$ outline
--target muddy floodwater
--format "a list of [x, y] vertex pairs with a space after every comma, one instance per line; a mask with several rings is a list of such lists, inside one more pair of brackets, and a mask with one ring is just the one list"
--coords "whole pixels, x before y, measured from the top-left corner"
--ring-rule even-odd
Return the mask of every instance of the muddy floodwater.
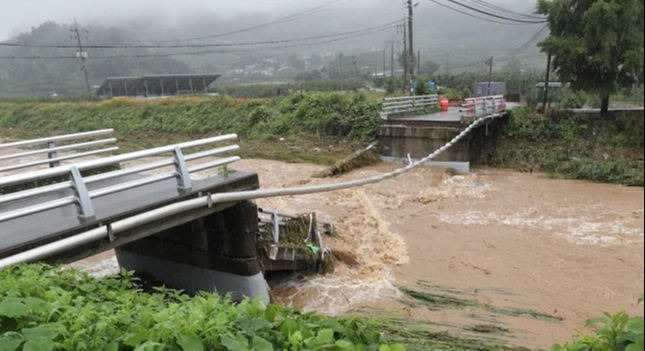
[[[501, 342], [529, 347], [549, 348], [553, 342], [567, 341], [578, 331], [585, 331], [585, 320], [607, 311], [643, 312], [635, 303], [644, 290], [643, 189], [578, 181], [548, 179], [543, 175], [496, 169], [477, 169], [469, 175], [457, 175], [438, 169], [420, 168], [394, 179], [360, 188], [331, 193], [258, 200], [258, 206], [294, 213], [315, 211], [321, 219], [336, 222], [340, 237], [326, 239], [338, 258], [334, 273], [324, 276], [295, 277], [272, 283], [272, 297], [277, 303], [328, 314], [340, 314], [369, 308], [396, 311], [408, 317], [423, 320], [441, 330], [472, 335], [482, 326], [497, 326], [503, 331], [494, 337]], [[369, 176], [394, 169], [397, 165], [383, 164], [361, 169], [337, 178], [315, 180], [309, 176], [320, 170], [319, 166], [263, 160], [244, 160], [235, 164], [234, 169], [259, 172], [261, 187], [289, 186], [323, 183]], [[114, 271], [116, 263], [110, 252], [75, 264], [98, 275]], [[410, 292], [426, 298], [412, 303]]]

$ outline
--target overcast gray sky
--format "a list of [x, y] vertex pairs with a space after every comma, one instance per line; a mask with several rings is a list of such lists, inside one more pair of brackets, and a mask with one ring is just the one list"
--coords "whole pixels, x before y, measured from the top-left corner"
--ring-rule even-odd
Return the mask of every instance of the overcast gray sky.
[[[243, 13], [255, 13], [281, 15], [310, 8], [330, 0], [148, 0], [0, 0], [0, 40], [5, 40], [21, 32], [26, 32], [31, 28], [49, 20], [61, 23], [71, 23], [75, 17], [82, 24], [101, 24], [106, 25], [115, 24], [126, 19], [140, 17], [145, 18], [143, 14], [152, 15], [156, 18], [162, 16], [171, 19], [181, 18], [188, 14], [195, 13], [211, 13], [219, 15], [233, 15]], [[521, 10], [532, 7], [533, 0], [489, 0], [490, 2]], [[365, 6], [381, 6], [388, 2], [403, 4], [403, 0], [350, 0]], [[434, 6], [430, 3], [423, 1], [422, 6]]]

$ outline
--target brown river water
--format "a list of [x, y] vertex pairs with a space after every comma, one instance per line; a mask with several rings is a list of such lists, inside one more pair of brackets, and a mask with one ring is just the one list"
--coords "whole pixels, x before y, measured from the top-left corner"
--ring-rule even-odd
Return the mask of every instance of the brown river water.
[[[315, 211], [320, 219], [337, 223], [340, 239], [326, 239], [339, 258], [334, 273], [323, 276], [294, 277], [272, 285], [272, 298], [277, 303], [332, 315], [347, 313], [366, 307], [398, 311], [409, 317], [423, 320], [459, 334], [465, 325], [492, 324], [508, 329], [512, 334], [501, 341], [528, 347], [549, 348], [552, 343], [566, 341], [579, 331], [586, 332], [585, 320], [607, 311], [643, 312], [636, 304], [644, 289], [643, 189], [578, 181], [549, 179], [542, 175], [498, 169], [477, 169], [466, 175], [456, 175], [437, 169], [419, 168], [401, 176], [373, 185], [330, 193], [257, 200], [259, 206], [294, 213]], [[314, 179], [309, 176], [320, 170], [320, 166], [251, 159], [238, 162], [232, 168], [258, 172], [262, 187], [290, 186], [323, 183], [369, 176], [395, 169], [396, 165], [381, 164], [357, 170], [347, 175], [330, 179]], [[434, 311], [401, 303], [403, 295], [399, 287], [417, 288], [420, 282], [440, 291], [455, 291], [488, 306], [528, 309], [563, 319], [557, 321], [490, 313], [482, 309], [441, 309]], [[118, 269], [112, 251], [72, 264], [97, 276], [113, 273]]]

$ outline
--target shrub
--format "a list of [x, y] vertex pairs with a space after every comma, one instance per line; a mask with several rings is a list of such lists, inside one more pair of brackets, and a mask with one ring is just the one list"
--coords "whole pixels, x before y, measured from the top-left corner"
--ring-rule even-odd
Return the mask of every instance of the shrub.
[[229, 350], [233, 351], [254, 350], [302, 350], [306, 349], [345, 350], [376, 350], [381, 347], [393, 350], [405, 350], [401, 345], [386, 345], [378, 331], [359, 318], [330, 318], [311, 313], [305, 313], [271, 304], [266, 306], [258, 300], [232, 304], [228, 297], [222, 297], [215, 293], [201, 293], [193, 297], [172, 289], [154, 288], [155, 292], [144, 292], [137, 285], [131, 272], [122, 271], [119, 277], [94, 278], [84, 273], [38, 264], [8, 267], [0, 270], [0, 350], [134, 350], [138, 351], [149, 350]]

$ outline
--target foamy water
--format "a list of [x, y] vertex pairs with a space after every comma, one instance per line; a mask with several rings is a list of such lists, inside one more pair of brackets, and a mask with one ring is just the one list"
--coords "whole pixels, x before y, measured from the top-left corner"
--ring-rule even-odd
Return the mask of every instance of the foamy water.
[[499, 214], [492, 212], [484, 212], [475, 210], [453, 213], [444, 212], [432, 215], [444, 223], [472, 226], [499, 225], [510, 227], [544, 231], [551, 232], [566, 239], [571, 242], [578, 244], [612, 244], [642, 241], [644, 234], [643, 227], [639, 228], [636, 220], [624, 219], [605, 221], [599, 221], [589, 216], [573, 217], [558, 217], [543, 215], [535, 216], [536, 209], [506, 214]]

